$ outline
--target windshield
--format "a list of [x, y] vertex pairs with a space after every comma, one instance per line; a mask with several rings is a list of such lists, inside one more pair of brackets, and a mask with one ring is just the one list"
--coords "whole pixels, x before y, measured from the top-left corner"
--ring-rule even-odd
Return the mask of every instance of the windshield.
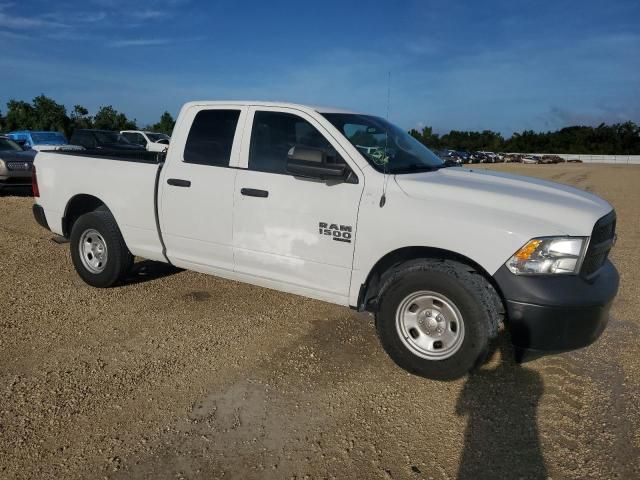
[[34, 144], [51, 145], [62, 145], [67, 143], [65, 136], [59, 132], [32, 132], [31, 135]]
[[421, 143], [414, 138], [405, 131], [381, 118], [367, 115], [334, 113], [323, 114], [363, 155], [368, 162], [378, 171], [392, 174], [411, 173], [438, 169], [444, 166], [442, 160]]
[[15, 142], [7, 138], [0, 138], [0, 151], [23, 151], [23, 149]]
[[170, 138], [168, 135], [159, 133], [148, 133], [146, 134], [149, 139], [154, 142], [158, 142], [160, 140], [170, 140]]
[[130, 144], [130, 142], [122, 135], [116, 132], [102, 131], [95, 131], [94, 133], [99, 143], [104, 144]]

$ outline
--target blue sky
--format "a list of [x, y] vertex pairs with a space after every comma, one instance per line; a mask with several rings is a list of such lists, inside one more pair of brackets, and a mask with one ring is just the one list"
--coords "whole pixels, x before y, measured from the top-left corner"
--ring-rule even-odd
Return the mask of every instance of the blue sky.
[[175, 0], [0, 0], [0, 110], [6, 111], [5, 102], [11, 98], [29, 100], [43, 92], [70, 107], [79, 102], [93, 112], [101, 105], [111, 104], [142, 124], [156, 121], [165, 109], [176, 115], [183, 102], [198, 99], [241, 99], [280, 100], [346, 107], [386, 116], [388, 71], [392, 73], [390, 120], [406, 128], [432, 125], [439, 133], [454, 129], [494, 129], [506, 135], [525, 129], [551, 130], [568, 125], [632, 120], [640, 123], [640, 1], [555, 0], [545, 1], [492, 0], [463, 2], [419, 0], [366, 2], [350, 0], [310, 2], [291, 1]]

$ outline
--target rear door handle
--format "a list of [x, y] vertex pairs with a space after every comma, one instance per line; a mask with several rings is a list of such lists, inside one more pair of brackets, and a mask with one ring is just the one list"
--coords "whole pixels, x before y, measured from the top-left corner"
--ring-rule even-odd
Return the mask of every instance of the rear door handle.
[[171, 178], [167, 180], [168, 184], [173, 186], [182, 187], [190, 187], [192, 183], [188, 180], [179, 179], [173, 178]]
[[269, 192], [265, 190], [256, 189], [248, 188], [242, 188], [241, 190], [241, 194], [245, 196], [250, 196], [263, 198], [267, 198], [269, 194]]

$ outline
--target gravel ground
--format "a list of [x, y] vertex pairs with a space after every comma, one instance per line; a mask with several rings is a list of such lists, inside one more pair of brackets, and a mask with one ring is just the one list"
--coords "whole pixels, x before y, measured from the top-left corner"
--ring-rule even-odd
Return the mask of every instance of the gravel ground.
[[502, 165], [491, 168], [536, 176], [570, 184], [602, 195], [617, 208], [619, 239], [612, 256], [621, 274], [621, 289], [612, 311], [612, 323], [597, 343], [585, 349], [516, 366], [503, 336], [490, 362], [475, 374], [450, 384], [430, 381], [401, 372], [386, 356], [377, 342], [371, 318], [338, 306], [146, 262], [139, 262], [127, 286], [100, 291], [84, 285], [72, 270], [68, 245], [55, 243], [32, 219], [30, 197], [0, 197], [0, 479], [59, 478], [237, 478], [241, 479], [320, 478], [412, 479], [427, 478], [640, 478], [640, 271], [636, 248], [640, 240], [640, 167], [581, 165]]

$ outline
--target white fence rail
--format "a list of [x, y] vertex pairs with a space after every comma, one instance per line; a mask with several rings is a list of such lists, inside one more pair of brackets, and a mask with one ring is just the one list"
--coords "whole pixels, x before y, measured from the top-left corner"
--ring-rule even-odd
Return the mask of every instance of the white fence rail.
[[[621, 164], [640, 164], [640, 155], [600, 155], [578, 154], [549, 154], [552, 155], [556, 155], [566, 160], [579, 160], [585, 163]], [[541, 156], [546, 154], [535, 153], [529, 155]]]

